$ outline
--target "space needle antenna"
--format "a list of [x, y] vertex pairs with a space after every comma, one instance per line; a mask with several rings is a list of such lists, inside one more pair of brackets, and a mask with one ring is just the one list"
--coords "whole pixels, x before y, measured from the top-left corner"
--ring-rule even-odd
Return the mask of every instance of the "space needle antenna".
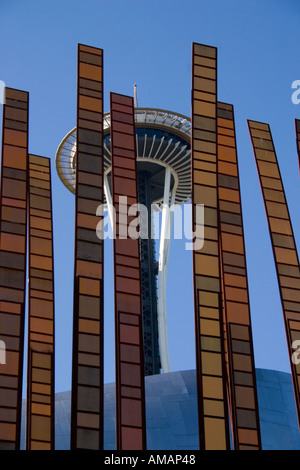
[[136, 108], [138, 107], [137, 96], [137, 86], [138, 85], [134, 84], [134, 107]]

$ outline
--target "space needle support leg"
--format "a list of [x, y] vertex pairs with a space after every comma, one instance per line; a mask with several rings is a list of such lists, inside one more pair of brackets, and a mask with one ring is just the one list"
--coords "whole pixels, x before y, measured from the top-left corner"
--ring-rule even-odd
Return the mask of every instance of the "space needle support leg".
[[170, 168], [168, 166], [165, 173], [164, 196], [162, 214], [162, 219], [160, 239], [159, 261], [158, 266], [158, 301], [157, 305], [159, 346], [162, 372], [165, 373], [170, 371], [168, 347], [167, 329], [166, 306], [166, 278], [168, 258], [170, 239], [170, 203], [169, 199], [171, 176]]
[[111, 223], [112, 232], [114, 235], [114, 226], [113, 207], [112, 196], [110, 190], [107, 176], [105, 173], [104, 178], [104, 192], [107, 204], [107, 208], [109, 216], [110, 223]]
[[168, 223], [168, 234], [166, 250], [166, 262], [165, 260], [166, 268], [166, 274], [167, 272], [168, 263], [169, 257], [170, 243], [172, 224], [173, 224], [174, 212], [173, 207], [175, 202], [175, 198], [176, 192], [174, 188], [171, 195], [170, 207]]

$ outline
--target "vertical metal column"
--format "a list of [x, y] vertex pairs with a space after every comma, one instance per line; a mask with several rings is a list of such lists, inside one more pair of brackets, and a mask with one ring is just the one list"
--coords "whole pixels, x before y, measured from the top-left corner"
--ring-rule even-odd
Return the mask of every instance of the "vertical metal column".
[[248, 124], [263, 196], [270, 234], [276, 268], [284, 319], [293, 382], [298, 419], [300, 425], [300, 366], [294, 358], [294, 354], [300, 343], [300, 276], [299, 259], [296, 247], [294, 235], [278, 163], [270, 128], [268, 124], [248, 120]]
[[77, 117], [76, 152], [76, 207], [75, 240], [74, 311], [72, 390], [71, 417], [71, 449], [90, 449], [99, 450], [103, 448], [103, 293], [103, 237], [95, 231], [100, 219], [96, 217], [96, 208], [103, 203], [103, 50], [79, 44], [78, 49]]
[[229, 378], [230, 403], [233, 434], [234, 448], [238, 450], [247, 449], [261, 449], [261, 444], [255, 371], [247, 276], [240, 189], [236, 143], [233, 105], [218, 102], [217, 112], [218, 120], [218, 188], [220, 223], [220, 239], [222, 266], [223, 300], [225, 322]]
[[196, 207], [199, 203], [204, 205], [204, 242], [196, 237], [193, 255], [195, 320], [196, 340], [196, 361], [198, 396], [199, 437], [201, 450], [229, 449], [229, 432], [226, 387], [226, 374], [220, 277], [220, 267], [218, 215], [217, 166], [217, 48], [193, 43], [192, 68], [192, 184], [193, 230], [196, 234], [197, 225], [203, 225], [203, 220], [198, 221], [196, 215]]
[[21, 410], [24, 336], [24, 321], [26, 274], [27, 208], [28, 162], [28, 112], [29, 96], [27, 92], [5, 88], [5, 103], [3, 111], [2, 150], [1, 177], [0, 235], [0, 339], [5, 350], [4, 361], [0, 363], [0, 449], [9, 449], [18, 450], [20, 445]]
[[114, 239], [115, 295], [115, 327], [116, 349], [116, 431], [117, 449], [122, 450], [134, 449], [141, 450], [146, 448], [145, 406], [142, 309], [141, 298], [141, 284], [139, 239], [130, 237], [128, 230], [131, 223], [136, 219], [137, 215], [128, 215], [129, 207], [137, 203], [137, 179], [134, 114], [134, 103], [131, 97], [110, 93], [111, 117], [112, 187], [114, 207], [116, 212], [116, 233]]
[[50, 159], [45, 157], [29, 155], [29, 297], [28, 320], [27, 397], [27, 413], [26, 446], [27, 450], [54, 450], [54, 316], [54, 284], [52, 206]]

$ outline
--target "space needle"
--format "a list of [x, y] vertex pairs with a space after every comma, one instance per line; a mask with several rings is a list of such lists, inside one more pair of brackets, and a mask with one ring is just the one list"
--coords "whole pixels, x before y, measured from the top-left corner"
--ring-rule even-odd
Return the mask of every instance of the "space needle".
[[[167, 329], [166, 286], [173, 213], [171, 209], [174, 204], [179, 205], [188, 202], [191, 196], [191, 149], [190, 145], [191, 131], [191, 122], [189, 118], [180, 114], [161, 109], [147, 108], [140, 108], [137, 103], [136, 84], [134, 87], [136, 150], [138, 185], [138, 197], [139, 203], [147, 207], [148, 221], [140, 220], [140, 231], [148, 230], [147, 237], [140, 237], [141, 279], [143, 322], [144, 360], [145, 375], [149, 375], [170, 372]], [[75, 194], [76, 128], [73, 128], [62, 140], [56, 153], [56, 169], [61, 180], [68, 190]], [[105, 200], [110, 218], [112, 223], [111, 169], [110, 120], [110, 113], [105, 113], [103, 118], [104, 178], [104, 188]], [[161, 211], [158, 261], [156, 261], [153, 233], [152, 206]]]

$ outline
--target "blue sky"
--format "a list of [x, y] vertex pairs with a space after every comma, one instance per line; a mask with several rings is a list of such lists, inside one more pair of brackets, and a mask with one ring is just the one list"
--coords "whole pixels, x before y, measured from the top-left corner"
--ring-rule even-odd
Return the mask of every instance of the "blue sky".
[[[138, 87], [139, 106], [162, 108], [190, 116], [191, 94], [191, 47], [193, 41], [218, 47], [218, 100], [234, 104], [236, 124], [252, 320], [256, 367], [290, 371], [280, 301], [266, 219], [247, 126], [247, 118], [270, 123], [282, 175], [298, 248], [300, 243], [300, 223], [299, 210], [300, 190], [299, 171], [295, 141], [294, 118], [300, 119], [300, 106], [292, 103], [292, 82], [300, 79], [299, 55], [300, 31], [300, 4], [298, 0], [150, 0], [84, 0], [25, 0], [0, 0], [0, 78], [7, 86], [30, 91], [30, 119], [29, 152], [50, 157], [52, 161], [55, 257], [56, 327], [56, 391], [70, 389], [71, 380], [74, 216], [74, 198], [61, 183], [55, 171], [55, 153], [62, 138], [76, 125], [76, 76], [77, 42], [104, 48], [104, 111], [109, 112], [109, 91], [132, 95], [134, 82]], [[184, 240], [173, 240], [171, 246], [167, 290], [168, 327], [171, 369], [176, 370], [195, 368], [193, 295], [192, 290], [191, 252], [184, 250]], [[105, 252], [105, 382], [114, 381], [113, 307], [112, 292], [112, 244], [107, 242]]]

